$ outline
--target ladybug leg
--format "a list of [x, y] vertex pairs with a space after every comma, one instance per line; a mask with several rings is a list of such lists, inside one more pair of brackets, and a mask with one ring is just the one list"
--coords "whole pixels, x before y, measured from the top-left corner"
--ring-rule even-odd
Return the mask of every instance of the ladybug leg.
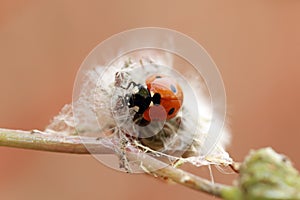
[[139, 126], [146, 126], [151, 123], [150, 122], [150, 121], [145, 120], [147, 119], [142, 118], [138, 123]]
[[143, 118], [143, 114], [137, 113], [136, 113], [133, 118], [133, 122], [138, 125], [141, 126], [146, 126], [151, 122]]

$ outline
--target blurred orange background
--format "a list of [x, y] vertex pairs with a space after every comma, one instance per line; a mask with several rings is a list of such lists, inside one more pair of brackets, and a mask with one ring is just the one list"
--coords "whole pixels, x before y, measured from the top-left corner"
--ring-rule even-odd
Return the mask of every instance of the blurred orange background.
[[[57, 1], [17, 0], [13, 1], [1, 0], [0, 5], [0, 127], [18, 129], [43, 129], [64, 104], [71, 102], [73, 83], [78, 69], [85, 56], [99, 43], [113, 34], [135, 27], [154, 26], [170, 28], [185, 33], [200, 43], [210, 54], [219, 68], [224, 80], [228, 103], [228, 123], [232, 130], [232, 143], [228, 150], [235, 160], [241, 161], [250, 149], [271, 146], [279, 152], [286, 154], [293, 160], [296, 167], [300, 170], [299, 151], [300, 128], [299, 124], [300, 102], [300, 28], [300, 1], [252, 1], [247, 3], [238, 1], [154, 1], [79, 1], [63, 0]], [[185, 199], [194, 200], [215, 198], [174, 184], [167, 184], [144, 175], [131, 175], [115, 171], [104, 166], [90, 156], [82, 156], [15, 149], [0, 147], [0, 188], [1, 200], [27, 199], [34, 200], [60, 199], [64, 200], [91, 199]], [[235, 175], [223, 175], [215, 170], [215, 181], [230, 184]], [[205, 177], [209, 177], [207, 167], [192, 170]]]

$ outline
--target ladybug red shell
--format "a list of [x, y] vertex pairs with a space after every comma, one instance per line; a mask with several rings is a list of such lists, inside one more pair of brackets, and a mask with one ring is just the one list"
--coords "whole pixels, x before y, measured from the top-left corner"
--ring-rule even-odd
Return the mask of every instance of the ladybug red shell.
[[[168, 76], [160, 74], [154, 74], [146, 79], [146, 83], [148, 91], [149, 91], [152, 98], [152, 104], [150, 104], [149, 108], [144, 112], [143, 117], [145, 120], [150, 121], [153, 117], [157, 120], [166, 120], [171, 119], [176, 116], [180, 109], [182, 105], [183, 101], [183, 93], [181, 88], [179, 84], [172, 78]], [[160, 101], [155, 102], [158, 97]], [[157, 107], [157, 109], [154, 108]], [[151, 112], [152, 109], [152, 114]]]
[[152, 121], [156, 120], [163, 121], [170, 119], [176, 116], [180, 109], [182, 105], [183, 101], [183, 92], [179, 84], [172, 77], [160, 74], [155, 74], [150, 76], [146, 80], [146, 87], [141, 84], [136, 84], [135, 82], [131, 82], [128, 86], [128, 89], [133, 84], [135, 93], [127, 94], [125, 97], [125, 102], [129, 108], [134, 108], [136, 112], [132, 120], [137, 124], [141, 126], [146, 126]]

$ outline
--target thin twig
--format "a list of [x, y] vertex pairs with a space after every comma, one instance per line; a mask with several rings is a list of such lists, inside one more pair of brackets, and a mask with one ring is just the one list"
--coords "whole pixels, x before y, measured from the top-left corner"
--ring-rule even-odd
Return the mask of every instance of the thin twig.
[[204, 192], [213, 195], [217, 197], [222, 197], [222, 192], [225, 192], [223, 191], [228, 190], [232, 187], [221, 184], [215, 183], [211, 181], [202, 178], [195, 175], [174, 167], [169, 165], [167, 167], [165, 163], [164, 163], [158, 160], [153, 157], [145, 155], [129, 154], [130, 155], [127, 154], [130, 159], [138, 159], [143, 162], [143, 166], [147, 169], [148, 173], [148, 174], [165, 179], [171, 180], [179, 184], [183, 185], [192, 189]]
[[[12, 147], [19, 148], [36, 150], [56, 152], [66, 153], [81, 154], [89, 154], [89, 151], [85, 148], [85, 144], [92, 145], [94, 144], [99, 150], [99, 144], [95, 143], [95, 139], [84, 138], [77, 136], [71, 136], [55, 135], [34, 130], [35, 131], [28, 131], [5, 129], [0, 129], [0, 146]], [[104, 147], [100, 150], [102, 154], [110, 154], [114, 152]], [[84, 144], [82, 143], [83, 139], [85, 142]]]
[[[82, 138], [78, 136], [66, 136], [54, 135], [46, 133], [39, 131], [25, 131], [5, 129], [0, 129], [0, 146], [29, 149], [46, 151], [67, 153], [82, 154], [89, 154], [89, 151], [85, 148], [85, 144], [97, 146], [97, 150], [101, 149], [100, 150], [102, 154], [107, 154], [114, 153], [110, 149], [103, 147], [99, 147], [99, 143], [94, 139], [84, 138], [82, 141]], [[141, 157], [139, 154], [138, 158], [143, 162], [143, 166], [149, 171], [148, 175], [149, 174], [153, 176], [171, 180], [181, 185], [219, 197], [221, 197], [221, 192], [231, 187], [220, 184], [213, 183], [205, 179], [201, 178], [177, 168], [170, 166], [162, 168], [160, 167], [164, 164], [160, 161], [146, 154]], [[138, 155], [128, 152], [128, 159], [136, 159]]]

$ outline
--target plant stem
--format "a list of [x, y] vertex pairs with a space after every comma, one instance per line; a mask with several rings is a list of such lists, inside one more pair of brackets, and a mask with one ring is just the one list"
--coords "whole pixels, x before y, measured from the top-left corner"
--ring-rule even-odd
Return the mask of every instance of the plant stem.
[[[84, 138], [84, 143], [82, 143], [82, 137], [76, 136], [68, 136], [54, 135], [40, 131], [27, 131], [4, 129], [0, 129], [0, 146], [46, 151], [66, 153], [83, 154], [89, 154], [89, 151], [85, 148], [85, 144], [93, 145], [97, 146], [98, 151], [99, 149], [99, 145], [94, 138], [92, 139]], [[205, 179], [201, 178], [177, 168], [169, 166], [163, 168], [159, 167], [163, 165], [162, 162], [144, 153], [143, 157], [139, 156], [138, 159], [142, 159], [143, 165], [149, 172], [148, 174], [153, 176], [171, 180], [177, 183], [195, 190], [201, 191], [215, 196], [217, 197], [221, 197], [223, 191], [230, 190], [231, 186], [226, 186], [221, 184], [213, 183]], [[103, 146], [103, 151], [100, 152], [103, 154], [110, 154], [114, 152], [104, 147]], [[135, 159], [137, 154], [131, 153], [127, 153], [129, 159]], [[100, 149], [102, 150], [102, 146]], [[152, 170], [157, 169], [159, 170]]]
[[[99, 144], [96, 144], [94, 139], [85, 138], [77, 136], [71, 136], [55, 135], [36, 130], [31, 131], [27, 131], [6, 129], [0, 129], [0, 146], [28, 149], [45, 151], [66, 153], [81, 154], [89, 154], [89, 151], [85, 147], [85, 145], [81, 142], [83, 138], [86, 144], [93, 145], [94, 142], [99, 150]], [[104, 148], [100, 150], [102, 154], [106, 154], [113, 153], [110, 149]]]
[[164, 179], [169, 179], [179, 184], [183, 185], [192, 189], [204, 192], [213, 195], [217, 197], [221, 197], [225, 190], [226, 191], [231, 189], [231, 186], [227, 186], [222, 184], [214, 183], [208, 180], [202, 178], [195, 175], [174, 167], [170, 166], [170, 165], [166, 167], [159, 167], [163, 164], [157, 160], [150, 156], [147, 156], [147, 158], [143, 159], [143, 165], [150, 171], [151, 171], [149, 174], [160, 177]]

